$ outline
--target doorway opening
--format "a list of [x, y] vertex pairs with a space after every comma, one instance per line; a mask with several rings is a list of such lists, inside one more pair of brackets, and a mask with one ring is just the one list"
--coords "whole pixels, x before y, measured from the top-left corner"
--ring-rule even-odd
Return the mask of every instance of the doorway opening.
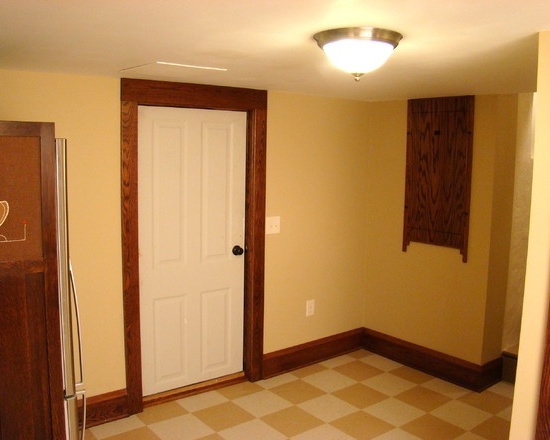
[[267, 91], [258, 90], [145, 80], [122, 79], [121, 83], [122, 193], [123, 300], [125, 336], [126, 388], [129, 414], [137, 413], [143, 410], [142, 374], [141, 365], [138, 225], [138, 163], [137, 159], [138, 105], [241, 111], [247, 112], [246, 156], [245, 234], [244, 315], [243, 366], [245, 378], [253, 382], [262, 378], [263, 341], [265, 219], [266, 138]]

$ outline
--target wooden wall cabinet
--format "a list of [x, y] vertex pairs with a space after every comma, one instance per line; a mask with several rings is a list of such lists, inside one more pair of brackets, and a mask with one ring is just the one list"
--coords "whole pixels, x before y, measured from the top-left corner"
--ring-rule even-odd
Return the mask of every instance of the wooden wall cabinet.
[[406, 176], [403, 243], [404, 252], [411, 241], [459, 249], [464, 263], [467, 259], [472, 158], [475, 97], [471, 96], [435, 98], [408, 100]]
[[64, 418], [64, 397], [62, 369], [57, 271], [55, 188], [55, 145], [53, 124], [6, 122], [0, 122], [0, 440], [65, 439]]

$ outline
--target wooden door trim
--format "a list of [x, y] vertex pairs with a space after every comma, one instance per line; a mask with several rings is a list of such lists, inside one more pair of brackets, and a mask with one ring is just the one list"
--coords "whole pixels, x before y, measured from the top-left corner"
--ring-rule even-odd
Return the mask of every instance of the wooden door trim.
[[240, 111], [247, 112], [246, 204], [245, 237], [246, 246], [245, 261], [243, 366], [246, 379], [253, 381], [262, 379], [264, 302], [265, 206], [267, 91], [226, 87], [131, 79], [121, 79], [121, 113], [122, 169], [121, 173], [122, 209], [123, 302], [124, 316], [126, 374], [126, 383], [129, 414], [140, 412], [143, 408], [140, 329], [138, 231], [138, 178], [137, 151], [138, 105], [144, 105]]

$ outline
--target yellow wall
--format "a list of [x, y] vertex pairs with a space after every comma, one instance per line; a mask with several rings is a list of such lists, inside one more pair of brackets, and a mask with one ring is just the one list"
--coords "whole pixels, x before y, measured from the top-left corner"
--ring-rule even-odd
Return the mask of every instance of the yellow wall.
[[[267, 216], [281, 216], [281, 234], [266, 235], [265, 322], [265, 352], [270, 352], [352, 329], [362, 327], [362, 308], [365, 283], [364, 248], [366, 203], [367, 199], [366, 179], [368, 136], [368, 103], [281, 93], [269, 93], [268, 102], [267, 165]], [[305, 303], [309, 298], [316, 301], [315, 316], [305, 318]]]
[[[498, 133], [504, 121], [514, 113], [515, 97], [487, 96], [477, 98], [469, 259], [464, 265], [457, 250], [412, 243], [406, 253], [401, 252], [406, 138], [406, 101], [371, 103], [272, 92], [268, 93], [267, 216], [281, 216], [281, 233], [266, 236], [265, 323], [265, 353], [364, 326], [477, 363], [486, 361], [498, 352], [502, 327], [486, 332], [485, 324], [502, 321], [499, 293], [491, 294], [492, 223], [501, 210], [493, 204]], [[93, 396], [125, 387], [122, 310], [120, 219], [120, 96], [118, 79], [24, 72], [0, 71], [0, 119], [56, 121], [57, 136], [69, 138], [69, 194], [72, 250], [81, 301], [88, 392]], [[305, 301], [316, 299], [316, 315], [305, 318]]]
[[87, 390], [92, 395], [125, 388], [121, 282], [120, 186], [120, 103], [119, 80], [111, 78], [89, 77], [9, 71], [0, 71], [0, 120], [43, 121], [56, 122], [56, 136], [68, 138], [68, 164], [69, 208], [71, 255], [77, 283], [83, 324], [84, 362]]
[[[476, 100], [468, 262], [463, 264], [459, 250], [416, 243], [409, 244], [406, 252], [402, 252], [407, 107], [405, 102], [374, 103], [376, 111], [371, 113], [371, 135], [367, 171], [368, 186], [367, 209], [367, 289], [365, 297], [365, 327], [479, 364], [492, 360], [500, 354], [503, 308], [506, 289], [487, 279], [493, 271], [507, 265], [508, 253], [491, 253], [493, 267], [488, 267], [491, 250], [496, 251], [506, 237], [506, 224], [501, 225], [491, 238], [492, 223], [502, 215], [508, 215], [510, 207], [501, 202], [501, 196], [509, 186], [499, 189], [499, 206], [494, 205], [496, 155], [500, 158], [499, 167], [505, 165], [513, 168], [515, 133], [504, 135], [498, 130], [503, 121], [515, 128], [516, 97], [512, 96], [477, 96]], [[497, 325], [494, 329], [484, 329], [487, 322]], [[502, 180], [513, 179], [513, 174], [506, 179], [498, 174]]]
[[550, 201], [548, 193], [550, 186], [550, 126], [548, 122], [550, 117], [550, 30], [539, 35], [539, 58], [537, 88], [535, 111], [535, 139], [529, 244], [525, 288], [516, 384], [510, 436], [510, 440], [521, 440], [534, 438], [538, 405], [538, 400], [543, 359], [550, 288]]

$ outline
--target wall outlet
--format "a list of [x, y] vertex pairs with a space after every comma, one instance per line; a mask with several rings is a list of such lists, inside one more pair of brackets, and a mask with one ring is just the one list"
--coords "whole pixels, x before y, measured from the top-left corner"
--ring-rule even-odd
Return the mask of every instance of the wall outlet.
[[280, 233], [280, 216], [273, 216], [271, 217], [266, 217], [266, 223], [265, 227], [266, 231], [266, 234], [275, 234]]
[[306, 303], [306, 317], [308, 317], [314, 315], [315, 311], [315, 300], [311, 299], [313, 300], [307, 300]]

